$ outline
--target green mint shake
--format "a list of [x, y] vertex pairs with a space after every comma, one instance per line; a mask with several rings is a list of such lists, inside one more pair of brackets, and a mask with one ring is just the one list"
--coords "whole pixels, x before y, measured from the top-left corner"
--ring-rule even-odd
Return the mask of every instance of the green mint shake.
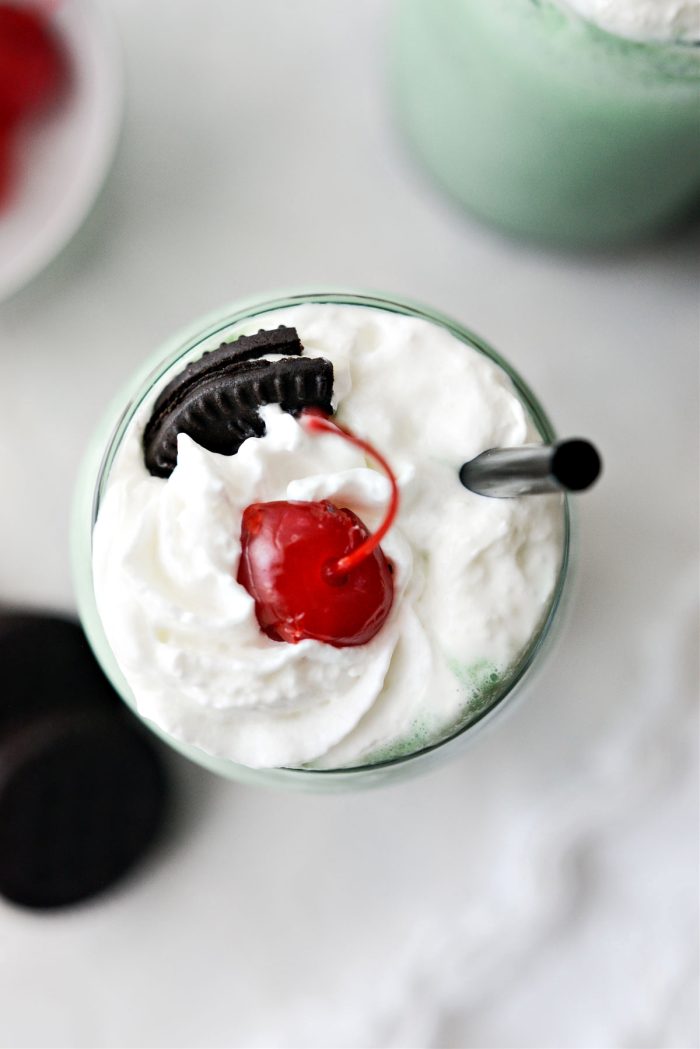
[[570, 6], [550, 0], [400, 0], [394, 36], [394, 66], [400, 119], [409, 140], [438, 181], [471, 212], [511, 234], [567, 247], [607, 247], [642, 240], [682, 220], [700, 200], [700, 5], [694, 0], [678, 5], [666, 0], [651, 0], [645, 5], [623, 0], [613, 9], [597, 0], [574, 0]]

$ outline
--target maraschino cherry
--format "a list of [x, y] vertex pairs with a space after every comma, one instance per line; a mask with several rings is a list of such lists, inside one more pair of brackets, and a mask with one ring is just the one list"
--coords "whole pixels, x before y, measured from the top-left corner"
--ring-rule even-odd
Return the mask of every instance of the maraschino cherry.
[[24, 4], [0, 2], [0, 122], [6, 127], [40, 109], [57, 95], [67, 76], [67, 65], [64, 52], [50, 22], [48, 5], [44, 8]]
[[371, 641], [384, 623], [393, 604], [393, 571], [379, 545], [392, 523], [398, 510], [398, 489], [393, 472], [381, 454], [369, 444], [333, 422], [317, 409], [305, 409], [300, 420], [308, 431], [334, 433], [365, 451], [381, 465], [390, 480], [392, 495], [382, 525], [372, 535], [357, 514], [328, 500], [307, 502], [281, 501], [251, 504], [243, 513], [241, 536], [242, 553], [237, 578], [255, 600], [256, 615], [263, 631], [272, 639], [295, 644], [308, 637], [337, 647], [358, 646]]
[[68, 80], [68, 67], [65, 52], [51, 24], [48, 3], [42, 6], [0, 2], [0, 210], [11, 196], [16, 168], [13, 162], [15, 132], [21, 123], [37, 114], [57, 99]]

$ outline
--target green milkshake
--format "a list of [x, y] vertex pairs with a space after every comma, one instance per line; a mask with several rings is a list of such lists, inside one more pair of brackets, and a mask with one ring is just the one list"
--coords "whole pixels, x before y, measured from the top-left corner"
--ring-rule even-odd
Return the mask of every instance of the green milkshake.
[[402, 0], [397, 7], [394, 59], [400, 117], [409, 140], [440, 183], [471, 212], [512, 234], [568, 247], [607, 247], [640, 240], [682, 220], [700, 200], [700, 3], [696, 0], [622, 0], [614, 5], [597, 0], [462, 0]]
[[[102, 666], [121, 695], [158, 734], [191, 759], [224, 776], [313, 792], [352, 789], [404, 778], [455, 753], [520, 691], [542, 659], [565, 587], [569, 555], [569, 503], [562, 490], [517, 498], [491, 498], [477, 492], [462, 478], [461, 468], [489, 449], [551, 445], [555, 436], [542, 409], [520, 378], [497, 354], [455, 323], [421, 307], [349, 292], [299, 293], [236, 305], [178, 335], [133, 380], [114, 404], [88, 453], [77, 496], [73, 538], [76, 587], [83, 624]], [[329, 519], [373, 544], [352, 547], [338, 582], [325, 580], [338, 562], [328, 552]], [[305, 412], [330, 401], [339, 426]], [[364, 574], [365, 555], [374, 557], [380, 571]]]

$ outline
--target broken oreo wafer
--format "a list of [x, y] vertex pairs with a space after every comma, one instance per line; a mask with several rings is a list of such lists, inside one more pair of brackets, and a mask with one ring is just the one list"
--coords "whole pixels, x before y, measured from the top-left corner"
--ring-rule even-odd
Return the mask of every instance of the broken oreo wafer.
[[235, 454], [245, 439], [264, 435], [265, 427], [258, 411], [261, 406], [277, 402], [284, 411], [295, 412], [312, 405], [330, 413], [333, 388], [333, 365], [324, 358], [287, 357], [275, 362], [257, 359], [264, 354], [281, 352], [282, 343], [296, 341], [300, 352], [302, 348], [295, 330], [283, 328], [240, 339], [223, 346], [190, 365], [165, 387], [157, 399], [143, 437], [145, 462], [150, 474], [168, 478], [177, 463], [177, 434], [185, 433], [207, 450], [226, 455]]
[[163, 410], [167, 410], [169, 404], [174, 397], [183, 395], [186, 390], [191, 388], [203, 377], [230, 370], [239, 364], [249, 360], [258, 359], [268, 354], [279, 354], [285, 356], [301, 356], [303, 348], [296, 329], [283, 326], [273, 330], [259, 330], [255, 335], [241, 336], [234, 341], [221, 344], [217, 349], [205, 352], [200, 358], [188, 364], [185, 369], [166, 385], [158, 396], [153, 408], [152, 417], [158, 416]]

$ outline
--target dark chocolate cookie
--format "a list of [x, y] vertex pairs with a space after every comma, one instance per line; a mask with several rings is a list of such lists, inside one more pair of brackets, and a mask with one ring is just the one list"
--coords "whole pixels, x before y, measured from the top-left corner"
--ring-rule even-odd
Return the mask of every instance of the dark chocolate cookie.
[[168, 409], [172, 400], [180, 398], [203, 377], [230, 371], [243, 362], [260, 358], [268, 354], [279, 354], [285, 356], [301, 356], [303, 348], [296, 329], [279, 325], [278, 329], [268, 330], [261, 329], [254, 335], [242, 336], [231, 342], [221, 344], [217, 349], [205, 352], [200, 358], [192, 362], [163, 388], [154, 405], [152, 415], [154, 419]]
[[76, 903], [106, 888], [125, 873], [144, 852], [161, 826], [167, 789], [160, 762], [149, 740], [112, 715], [86, 711], [56, 711], [30, 720], [0, 738], [0, 892], [11, 901], [32, 908], [53, 908]]
[[129, 713], [102, 672], [77, 622], [59, 616], [8, 612], [0, 613], [0, 894], [26, 906], [48, 908], [75, 902], [107, 887], [143, 853], [161, 823], [166, 798], [166, 782], [157, 750], [136, 719]]
[[60, 616], [30, 612], [0, 612], [0, 738], [8, 725], [58, 708], [95, 707], [114, 710], [122, 715], [123, 705], [102, 672], [78, 623], [74, 620]]
[[[219, 357], [220, 349], [196, 362], [193, 371], [186, 369], [164, 389], [158, 398], [144, 432], [143, 442], [145, 462], [150, 474], [168, 478], [177, 463], [177, 434], [186, 433], [207, 450], [227, 455], [235, 454], [246, 438], [262, 436], [266, 430], [257, 410], [265, 404], [279, 403], [283, 410], [293, 412], [313, 406], [330, 413], [333, 388], [333, 365], [323, 358], [292, 357], [274, 361]], [[264, 353], [275, 352], [267, 345], [258, 351]]]

